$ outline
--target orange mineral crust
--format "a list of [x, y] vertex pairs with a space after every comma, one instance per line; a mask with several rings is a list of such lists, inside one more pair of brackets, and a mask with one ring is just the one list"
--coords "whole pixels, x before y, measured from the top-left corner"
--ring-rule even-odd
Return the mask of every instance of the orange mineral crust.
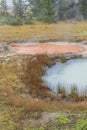
[[32, 55], [41, 54], [55, 54], [70, 53], [76, 53], [85, 51], [85, 48], [80, 46], [72, 45], [64, 45], [50, 44], [45, 44], [41, 43], [43, 44], [30, 45], [24, 46], [19, 45], [21, 46], [15, 46], [17, 45], [10, 46], [13, 48], [14, 48], [18, 49], [17, 53], [20, 54], [28, 54]]

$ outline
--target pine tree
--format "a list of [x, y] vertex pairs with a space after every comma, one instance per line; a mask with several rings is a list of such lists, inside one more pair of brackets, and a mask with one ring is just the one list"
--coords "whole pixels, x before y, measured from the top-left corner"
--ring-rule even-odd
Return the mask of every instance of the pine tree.
[[41, 10], [42, 15], [41, 13], [42, 19], [45, 23], [46, 22], [50, 23], [55, 22], [55, 16], [54, 5], [54, 1], [52, 0], [48, 0], [44, 1], [42, 0], [41, 7], [42, 5]]
[[55, 15], [54, 6], [54, 0], [33, 0], [35, 1], [30, 0], [29, 1], [31, 4], [31, 8], [33, 12], [35, 18], [38, 20], [50, 23], [53, 22], [55, 22], [54, 13]]
[[1, 0], [0, 3], [0, 16], [4, 16], [3, 17], [7, 15], [7, 4], [6, 0]]
[[87, 0], [79, 0], [80, 6], [80, 12], [83, 14], [84, 18], [87, 18]]
[[24, 18], [25, 11], [27, 6], [26, 3], [26, 1], [20, 0], [13, 0], [14, 10], [14, 15], [20, 17], [21, 19]]
[[31, 11], [32, 9], [33, 15], [35, 20], [40, 20], [41, 18], [41, 0], [29, 0]]
[[23, 24], [31, 24], [32, 22], [32, 13], [30, 12], [28, 0], [13, 0], [13, 4], [14, 8], [13, 10], [14, 18], [16, 19], [14, 19], [12, 24], [18, 25]]

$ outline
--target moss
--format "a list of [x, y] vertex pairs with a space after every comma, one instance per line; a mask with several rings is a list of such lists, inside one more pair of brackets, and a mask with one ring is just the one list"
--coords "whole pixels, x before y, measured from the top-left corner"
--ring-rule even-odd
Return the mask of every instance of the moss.
[[63, 55], [61, 55], [60, 58], [61, 63], [65, 63], [67, 60], [65, 56]]

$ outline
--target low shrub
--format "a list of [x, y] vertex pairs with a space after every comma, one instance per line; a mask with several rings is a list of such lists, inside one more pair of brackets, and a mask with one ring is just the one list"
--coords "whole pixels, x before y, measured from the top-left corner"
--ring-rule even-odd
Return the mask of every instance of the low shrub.
[[23, 25], [23, 20], [19, 17], [18, 16], [14, 17], [13, 16], [9, 16], [8, 18], [7, 16], [6, 22], [7, 20], [7, 24], [11, 25], [15, 25], [15, 26], [19, 25]]

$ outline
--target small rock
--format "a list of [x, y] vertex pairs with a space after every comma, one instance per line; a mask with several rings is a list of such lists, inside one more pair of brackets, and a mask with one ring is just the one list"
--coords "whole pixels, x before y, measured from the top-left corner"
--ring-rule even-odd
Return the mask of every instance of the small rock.
[[9, 51], [10, 49], [8, 45], [6, 45], [2, 48], [6, 51]]
[[35, 58], [31, 59], [31, 62], [37, 61], [37, 57], [33, 57]]
[[59, 100], [61, 96], [59, 96], [59, 94], [52, 92], [50, 92], [51, 95], [51, 99], [54, 100]]
[[4, 53], [4, 49], [0, 49], [0, 53]]
[[87, 41], [83, 41], [82, 44], [87, 45]]
[[30, 98], [32, 97], [28, 94], [22, 94], [22, 97], [26, 98]]

